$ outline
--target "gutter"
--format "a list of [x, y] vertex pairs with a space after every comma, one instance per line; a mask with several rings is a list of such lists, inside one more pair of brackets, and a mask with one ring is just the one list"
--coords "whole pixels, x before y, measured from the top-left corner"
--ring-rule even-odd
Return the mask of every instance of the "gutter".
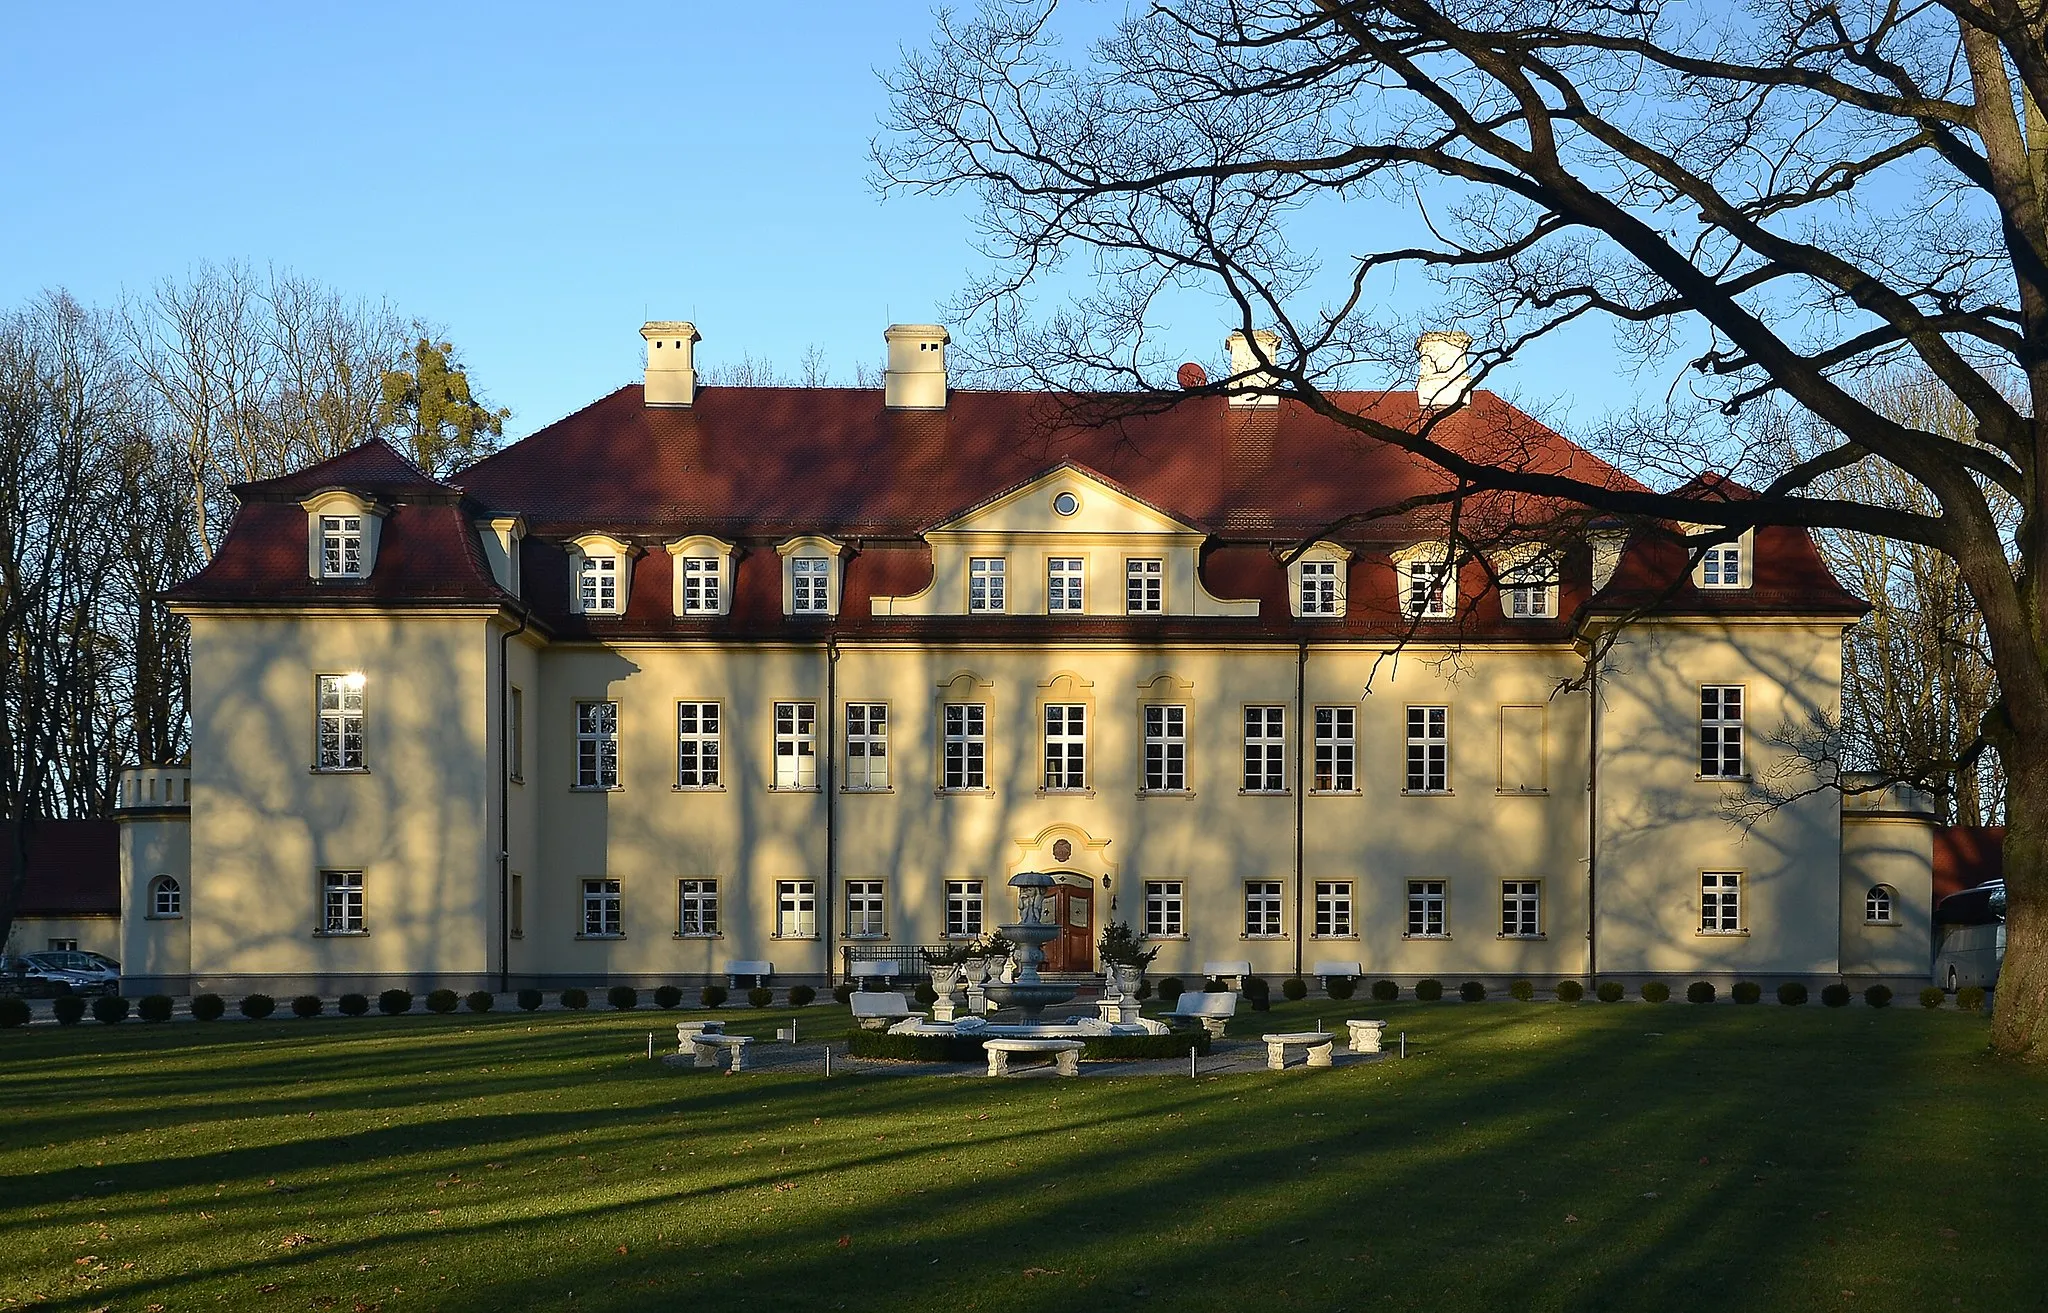
[[1590, 993], [1598, 984], [1597, 889], [1599, 806], [1600, 701], [1599, 672], [1596, 649], [1595, 665], [1590, 674], [1588, 685], [1589, 704], [1588, 779], [1587, 866], [1587, 988]]
[[519, 626], [501, 632], [499, 649], [498, 696], [500, 718], [499, 787], [500, 837], [499, 865], [500, 961], [498, 992], [509, 992], [510, 923], [509, 918], [509, 836], [510, 734], [508, 653], [510, 640], [528, 631], [532, 608], [521, 604]]
[[1308, 644], [1304, 638], [1298, 642], [1297, 655], [1294, 796], [1294, 934], [1293, 975], [1298, 977], [1302, 974], [1304, 955], [1304, 844], [1305, 800], [1309, 779], [1304, 772], [1305, 746], [1311, 729], [1306, 716], [1306, 669], [1308, 658]]
[[838, 788], [836, 780], [836, 746], [838, 740], [836, 690], [836, 668], [841, 655], [836, 640], [827, 638], [824, 646], [827, 662], [827, 689], [825, 722], [823, 727], [825, 742], [825, 766], [823, 783], [825, 791], [825, 871], [822, 914], [823, 944], [826, 954], [824, 973], [827, 994], [837, 984], [836, 891], [838, 864], [836, 822]]

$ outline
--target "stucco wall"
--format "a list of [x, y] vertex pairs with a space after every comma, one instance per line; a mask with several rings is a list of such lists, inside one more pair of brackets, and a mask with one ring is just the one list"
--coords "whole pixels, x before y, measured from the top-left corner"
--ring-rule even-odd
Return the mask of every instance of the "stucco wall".
[[[120, 833], [122, 911], [121, 948], [116, 955], [122, 963], [124, 991], [138, 995], [158, 992], [187, 994], [190, 968], [191, 854], [191, 820], [188, 813], [123, 816]], [[160, 875], [177, 879], [186, 913], [176, 917], [160, 918], [153, 915], [149, 888]]]
[[[1931, 981], [1932, 944], [1932, 816], [1877, 816], [1851, 812], [1843, 817], [1840, 895], [1841, 943], [1841, 974], [1853, 978], [1874, 977], [1924, 982]], [[1867, 917], [1867, 895], [1872, 886], [1883, 884], [1895, 892], [1893, 923], [1871, 923]]]
[[114, 915], [61, 917], [20, 917], [14, 921], [10, 934], [8, 951], [19, 954], [46, 951], [52, 939], [76, 939], [78, 950], [96, 952], [122, 961], [121, 918]]

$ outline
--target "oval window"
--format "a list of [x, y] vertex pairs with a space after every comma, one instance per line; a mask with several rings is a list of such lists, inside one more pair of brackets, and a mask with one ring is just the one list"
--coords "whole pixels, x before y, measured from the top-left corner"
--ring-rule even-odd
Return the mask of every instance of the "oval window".
[[1062, 516], [1071, 516], [1079, 510], [1079, 498], [1071, 491], [1062, 491], [1055, 496], [1052, 505], [1056, 513]]

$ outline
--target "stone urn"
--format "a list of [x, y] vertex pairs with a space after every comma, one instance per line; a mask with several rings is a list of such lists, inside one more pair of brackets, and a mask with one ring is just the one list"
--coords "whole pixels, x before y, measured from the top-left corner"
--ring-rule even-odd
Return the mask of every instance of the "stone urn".
[[1137, 998], [1145, 970], [1142, 966], [1127, 964], [1112, 964], [1110, 970], [1115, 987], [1122, 994], [1133, 999]]
[[949, 996], [956, 988], [960, 979], [961, 969], [957, 964], [934, 964], [931, 969], [930, 976], [934, 991], [942, 998]]
[[966, 985], [970, 992], [977, 991], [988, 976], [988, 964], [985, 958], [975, 957], [967, 960], [962, 969]]

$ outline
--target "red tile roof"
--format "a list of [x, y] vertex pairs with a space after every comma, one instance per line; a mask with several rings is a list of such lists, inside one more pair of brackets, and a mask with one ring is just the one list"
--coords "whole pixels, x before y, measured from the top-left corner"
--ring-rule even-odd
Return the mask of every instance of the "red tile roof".
[[2003, 851], [2005, 826], [1948, 826], [1936, 828], [1933, 833], [1933, 898], [1936, 903], [1949, 896], [2003, 877]]
[[[27, 888], [16, 916], [47, 917], [119, 915], [120, 909], [120, 868], [118, 824], [107, 820], [44, 820], [36, 824], [30, 839]], [[0, 822], [0, 879], [11, 879], [14, 872], [14, 822]]]

